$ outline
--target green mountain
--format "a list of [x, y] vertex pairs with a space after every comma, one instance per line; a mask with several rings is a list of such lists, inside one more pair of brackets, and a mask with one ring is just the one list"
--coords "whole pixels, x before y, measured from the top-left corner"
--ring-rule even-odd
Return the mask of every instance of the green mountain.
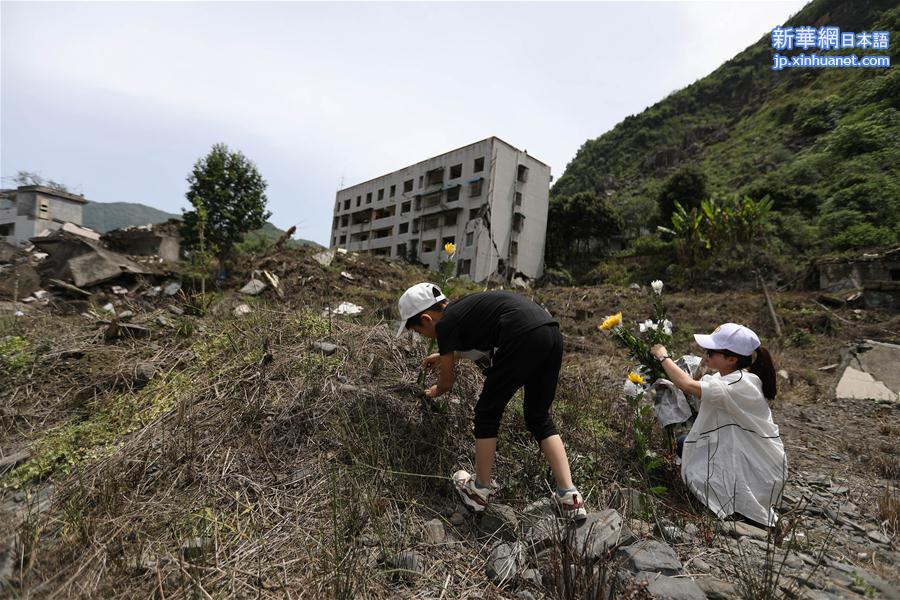
[[[144, 225], [164, 222], [170, 219], [180, 219], [181, 215], [170, 213], [139, 203], [115, 202], [108, 203], [90, 202], [84, 206], [82, 219], [84, 225], [100, 232], [105, 232], [123, 227]], [[255, 231], [248, 233], [245, 242], [257, 245], [262, 243], [275, 241], [285, 232], [267, 221], [263, 227]], [[298, 246], [308, 245], [319, 246], [316, 242], [309, 240], [294, 238], [288, 244]]]
[[[880, 52], [851, 50], [831, 51], [826, 54], [890, 54], [893, 68], [791, 68], [772, 70], [771, 32], [708, 75], [636, 115], [630, 116], [599, 137], [585, 141], [552, 189], [552, 198], [563, 198], [583, 191], [608, 200], [632, 236], [654, 229], [658, 197], [673, 174], [686, 170], [703, 174], [709, 193], [745, 194], [757, 200], [767, 195], [774, 201], [775, 238], [785, 253], [804, 251], [807, 255], [857, 247], [888, 244], [900, 240], [900, 72], [900, 9], [895, 0], [814, 0], [783, 25], [788, 26], [838, 26], [843, 31], [891, 31], [890, 49]], [[795, 56], [801, 49], [781, 53]]]
[[172, 218], [179, 219], [180, 215], [170, 213], [138, 203], [118, 202], [104, 203], [90, 202], [84, 206], [82, 219], [84, 225], [100, 232], [105, 232], [123, 227], [144, 225], [164, 222]]

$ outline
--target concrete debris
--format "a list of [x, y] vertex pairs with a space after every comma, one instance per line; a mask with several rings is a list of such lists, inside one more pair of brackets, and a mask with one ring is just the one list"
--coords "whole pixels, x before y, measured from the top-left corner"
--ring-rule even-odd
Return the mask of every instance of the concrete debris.
[[326, 342], [316, 342], [313, 344], [313, 348], [319, 351], [326, 356], [330, 356], [336, 353], [338, 346], [332, 343]]
[[119, 286], [115, 285], [117, 286], [112, 286], [111, 291], [113, 294], [118, 295], [125, 295], [129, 292], [126, 288]]
[[870, 374], [848, 366], [840, 379], [836, 388], [836, 398], [841, 399], [861, 399], [882, 400], [894, 402], [898, 399], [897, 395], [882, 382], [877, 380]]
[[176, 281], [172, 281], [165, 284], [163, 289], [163, 293], [167, 296], [173, 296], [177, 294], [181, 289], [181, 282]]
[[249, 305], [243, 303], [237, 305], [232, 312], [234, 316], [243, 316], [251, 313], [252, 311]]
[[330, 309], [326, 309], [322, 312], [326, 317], [329, 313], [336, 315], [355, 315], [360, 313], [364, 310], [362, 307], [352, 303], [344, 301], [340, 303], [337, 307]]
[[101, 237], [101, 234], [89, 228], [69, 222], [65, 222], [57, 230], [45, 229], [40, 232], [37, 237], [46, 237], [50, 235], [55, 231], [62, 231], [94, 241], [100, 241]]
[[101, 310], [113, 314], [114, 316], [116, 312], [113, 304], [112, 303], [108, 303], [101, 307]]
[[353, 275], [348, 272], [344, 271], [340, 272], [341, 277], [342, 277], [348, 280], [354, 280], [355, 278]]
[[246, 295], [257, 295], [261, 293], [267, 286], [263, 281], [254, 278], [250, 280], [247, 284], [240, 289], [239, 292]]
[[280, 282], [278, 276], [268, 271], [261, 271], [264, 277], [268, 283], [275, 291], [279, 298], [284, 298], [284, 292], [280, 285]]
[[836, 399], [868, 399], [887, 402], [896, 402], [900, 396], [900, 369], [896, 369], [900, 361], [900, 345], [886, 343], [868, 340], [841, 349], [843, 370], [835, 388]]
[[320, 252], [316, 254], [312, 257], [316, 262], [323, 266], [330, 266], [333, 261], [335, 257], [335, 250], [325, 250], [327, 251]]
[[131, 256], [156, 257], [169, 262], [177, 262], [180, 257], [180, 243], [177, 234], [177, 227], [166, 227], [167, 223], [163, 224], [123, 228], [107, 232], [100, 238], [111, 249]]
[[141, 275], [151, 275], [155, 273], [123, 255], [112, 251], [104, 247], [98, 242], [61, 231], [57, 231], [45, 237], [36, 237], [31, 239], [35, 246], [50, 255], [41, 264], [41, 271], [44, 276], [57, 279], [70, 280], [78, 287], [90, 287], [111, 280], [124, 274]]

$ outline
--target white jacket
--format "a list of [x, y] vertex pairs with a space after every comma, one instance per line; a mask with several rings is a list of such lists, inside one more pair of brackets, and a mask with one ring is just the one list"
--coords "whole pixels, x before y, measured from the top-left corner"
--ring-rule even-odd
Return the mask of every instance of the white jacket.
[[787, 474], [787, 463], [784, 447], [767, 402], [763, 395], [761, 380], [755, 375], [741, 369], [724, 376], [718, 374], [706, 375], [700, 380], [701, 392], [699, 412], [682, 448], [682, 477], [694, 494], [704, 502], [720, 519], [736, 512], [759, 523], [772, 526], [778, 519], [771, 506], [779, 504]]

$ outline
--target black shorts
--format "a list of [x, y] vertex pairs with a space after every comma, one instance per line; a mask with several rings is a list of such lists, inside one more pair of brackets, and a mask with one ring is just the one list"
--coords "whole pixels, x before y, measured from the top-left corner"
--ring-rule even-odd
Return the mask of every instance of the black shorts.
[[554, 399], [563, 356], [563, 340], [558, 325], [554, 323], [540, 326], [509, 341], [494, 353], [491, 365], [485, 370], [486, 380], [475, 409], [474, 428], [476, 438], [493, 438], [497, 436], [503, 413], [508, 402], [519, 389], [524, 387], [524, 415], [527, 427], [538, 442], [557, 433], [555, 426], [549, 414], [549, 409]]

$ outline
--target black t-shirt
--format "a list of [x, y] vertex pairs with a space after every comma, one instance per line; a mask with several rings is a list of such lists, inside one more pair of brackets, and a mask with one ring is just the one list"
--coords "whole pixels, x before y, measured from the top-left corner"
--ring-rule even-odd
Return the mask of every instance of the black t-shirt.
[[444, 354], [454, 351], [478, 350], [488, 352], [514, 338], [545, 324], [557, 323], [545, 309], [522, 295], [504, 291], [489, 291], [469, 295], [452, 302], [445, 308], [443, 315], [436, 325], [436, 330], [439, 353]]

